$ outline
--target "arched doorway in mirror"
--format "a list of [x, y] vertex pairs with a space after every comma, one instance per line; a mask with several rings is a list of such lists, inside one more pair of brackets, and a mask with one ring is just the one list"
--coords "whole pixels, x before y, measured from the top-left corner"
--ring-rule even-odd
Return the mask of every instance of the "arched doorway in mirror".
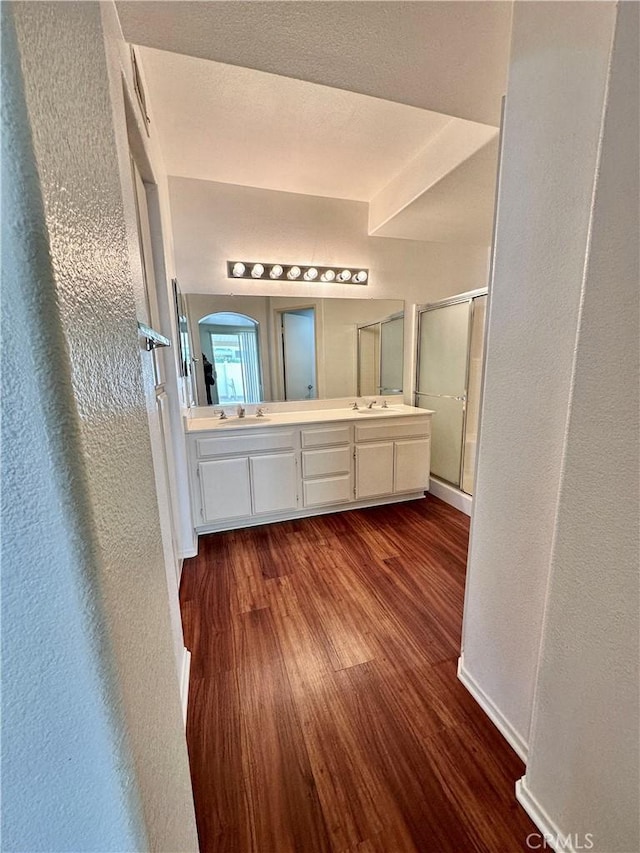
[[210, 405], [221, 405], [257, 403], [263, 400], [263, 387], [260, 363], [259, 340], [259, 322], [248, 315], [231, 312], [218, 312], [202, 317], [198, 323], [201, 348], [203, 356], [202, 367], [206, 392], [206, 402]]

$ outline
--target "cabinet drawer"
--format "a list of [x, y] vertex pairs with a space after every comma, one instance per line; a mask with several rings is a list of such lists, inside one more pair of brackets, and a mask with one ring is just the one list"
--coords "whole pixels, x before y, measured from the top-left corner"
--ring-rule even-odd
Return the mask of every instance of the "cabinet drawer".
[[430, 436], [430, 421], [428, 418], [412, 419], [407, 418], [405, 422], [385, 423], [358, 425], [355, 428], [356, 432], [355, 436], [357, 442], [370, 441], [399, 438], [422, 437]]
[[336, 445], [349, 443], [351, 439], [351, 427], [347, 425], [343, 426], [331, 426], [327, 427], [302, 430], [302, 448]]
[[239, 435], [218, 435], [205, 438], [199, 438], [195, 440], [196, 455], [199, 459], [211, 457], [271, 450], [285, 450], [294, 449], [296, 433], [292, 430], [280, 431], [270, 430], [266, 432], [261, 432]]
[[306, 451], [302, 451], [302, 468], [304, 477], [314, 477], [333, 474], [348, 474], [351, 469], [351, 448], [348, 444], [347, 446], [327, 449]]
[[348, 502], [352, 499], [351, 490], [351, 478], [348, 474], [342, 476], [304, 481], [303, 484], [303, 498], [305, 507], [309, 507], [327, 505]]

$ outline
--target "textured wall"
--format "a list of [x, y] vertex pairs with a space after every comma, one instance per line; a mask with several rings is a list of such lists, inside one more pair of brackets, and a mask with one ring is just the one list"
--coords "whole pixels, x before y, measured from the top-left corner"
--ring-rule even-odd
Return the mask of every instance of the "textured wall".
[[619, 9], [591, 230], [590, 251], [583, 290], [564, 463], [533, 720], [530, 754], [525, 783], [531, 795], [565, 835], [593, 833], [594, 849], [603, 853], [626, 853], [640, 849], [638, 806], [639, 780], [640, 690], [638, 679], [640, 626], [638, 613], [639, 423], [640, 400], [638, 390], [640, 325], [638, 234], [639, 84], [638, 50], [640, 7], [635, 3], [621, 3]]
[[485, 381], [463, 631], [463, 669], [496, 708], [524, 750], [527, 743], [558, 492], [592, 193], [615, 10], [614, 3], [542, 3], [515, 3], [511, 54], [504, 126], [504, 149], [498, 202], [495, 260], [488, 324]]
[[[95, 535], [83, 547], [95, 547], [96, 561], [91, 578], [103, 601], [104, 615], [92, 610], [90, 628], [99, 643], [111, 645], [119, 695], [117, 703], [105, 696], [103, 712], [125, 719], [125, 728], [115, 727], [125, 739], [134, 770], [105, 778], [105, 784], [133, 787], [139, 795], [151, 849], [171, 851], [196, 850], [192, 803], [174, 657], [144, 390], [140, 347], [136, 327], [136, 288], [129, 261], [131, 245], [131, 196], [124, 208], [122, 191], [129, 183], [123, 110], [112, 110], [111, 95], [118, 91], [109, 77], [99, 4], [89, 3], [18, 3], [14, 8], [30, 125], [32, 130], [61, 324], [69, 354], [73, 393], [79, 417], [79, 451], [75, 456], [76, 470], [84, 470]], [[73, 679], [73, 670], [59, 669], [61, 684]], [[62, 458], [51, 460], [63, 475], [67, 469]], [[106, 841], [103, 849], [132, 849]], [[80, 802], [90, 792], [74, 789]], [[49, 353], [44, 349], [37, 354], [47, 362]], [[77, 497], [65, 495], [74, 506]], [[96, 598], [93, 587], [88, 604]]]
[[103, 618], [95, 578], [99, 557], [92, 545], [96, 534], [87, 499], [87, 480], [77, 461], [81, 454], [80, 430], [71, 383], [69, 360], [57, 305], [38, 176], [35, 164], [9, 5], [2, 6], [2, 388], [2, 636], [3, 679], [2, 802], [3, 849], [7, 851], [118, 850], [142, 849], [146, 842], [125, 741], [117, 730], [123, 726], [121, 713], [110, 710], [115, 689], [104, 654], [105, 638], [94, 627]]

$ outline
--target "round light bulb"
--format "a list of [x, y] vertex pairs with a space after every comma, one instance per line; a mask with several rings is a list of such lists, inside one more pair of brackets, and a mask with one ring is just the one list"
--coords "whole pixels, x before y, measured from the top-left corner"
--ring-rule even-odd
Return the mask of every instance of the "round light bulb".
[[270, 278], [275, 279], [280, 278], [283, 273], [283, 267], [277, 264], [272, 266], [270, 273]]
[[351, 271], [346, 269], [344, 269], [339, 273], [338, 278], [341, 282], [346, 282], [350, 280], [351, 278]]
[[355, 281], [359, 283], [363, 283], [367, 281], [368, 276], [366, 271], [361, 270], [355, 274], [353, 278], [354, 280]]
[[232, 273], [234, 277], [242, 277], [244, 274], [246, 269], [244, 264], [240, 262], [236, 262], [233, 266]]
[[263, 275], [264, 271], [264, 266], [260, 263], [256, 263], [253, 267], [251, 271], [252, 278], [259, 278]]
[[312, 281], [316, 279], [318, 275], [318, 269], [311, 267], [306, 271], [304, 275], [304, 279], [308, 281]]
[[295, 266], [291, 267], [286, 276], [290, 279], [296, 279], [300, 276], [301, 272], [300, 268], [298, 266]]
[[336, 274], [334, 270], [326, 270], [321, 277], [322, 281], [331, 282], [335, 280]]

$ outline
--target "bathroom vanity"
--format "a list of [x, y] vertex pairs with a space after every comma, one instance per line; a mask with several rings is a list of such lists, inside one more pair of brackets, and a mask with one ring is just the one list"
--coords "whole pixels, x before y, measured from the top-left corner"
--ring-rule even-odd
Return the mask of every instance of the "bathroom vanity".
[[432, 412], [398, 403], [383, 407], [353, 409], [344, 402], [340, 408], [304, 409], [297, 411], [269, 411], [263, 418], [251, 413], [241, 419], [232, 415], [223, 420], [213, 416], [185, 418], [194, 529], [200, 534], [337, 511], [421, 498], [429, 487], [431, 419]]

